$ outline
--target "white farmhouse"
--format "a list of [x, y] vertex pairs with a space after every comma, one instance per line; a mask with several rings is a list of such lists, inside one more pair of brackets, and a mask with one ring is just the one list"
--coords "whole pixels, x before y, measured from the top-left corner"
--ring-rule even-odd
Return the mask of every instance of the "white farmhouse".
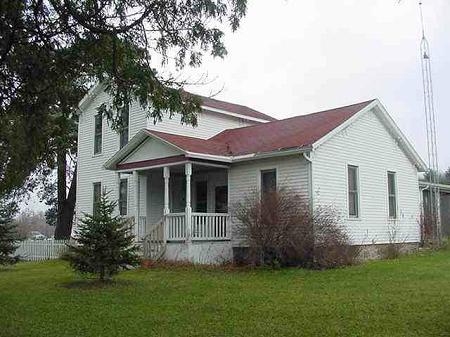
[[227, 211], [253, 189], [260, 189], [286, 187], [308, 198], [313, 205], [331, 205], [341, 213], [351, 238], [356, 246], [388, 243], [390, 226], [395, 225], [398, 240], [414, 248], [420, 240], [420, 203], [418, 173], [427, 169], [422, 160], [377, 99], [321, 112], [281, 120], [277, 120], [247, 107], [203, 97], [203, 109], [196, 127], [181, 125], [179, 116], [154, 124], [137, 103], [130, 106], [127, 127], [119, 134], [112, 130], [106, 121], [97, 114], [97, 107], [110, 98], [98, 85], [80, 104], [82, 112], [79, 122], [77, 195], [76, 218], [80, 217], [83, 212], [92, 213], [95, 202], [104, 187], [111, 192], [111, 196], [118, 201], [118, 212], [135, 220], [134, 230], [138, 241], [142, 242], [145, 254], [175, 260], [187, 260], [203, 263], [214, 263], [233, 259], [233, 249], [241, 245], [239, 238], [233, 236], [233, 219]]

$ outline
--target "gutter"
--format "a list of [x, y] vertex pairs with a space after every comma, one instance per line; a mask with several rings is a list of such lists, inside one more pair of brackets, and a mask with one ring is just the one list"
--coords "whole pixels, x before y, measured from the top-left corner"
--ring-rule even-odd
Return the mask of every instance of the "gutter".
[[297, 148], [285, 149], [287, 150], [280, 149], [276, 151], [257, 153], [250, 154], [232, 157], [232, 162], [239, 162], [252, 160], [259, 159], [269, 158], [283, 156], [294, 154], [303, 154], [303, 153], [311, 151], [311, 147], [306, 147], [302, 148]]

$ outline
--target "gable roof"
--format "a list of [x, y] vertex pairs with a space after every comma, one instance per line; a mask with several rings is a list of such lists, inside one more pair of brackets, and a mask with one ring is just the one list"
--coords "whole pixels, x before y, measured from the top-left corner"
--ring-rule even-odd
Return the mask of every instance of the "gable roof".
[[[314, 113], [260, 124], [246, 127], [226, 130], [208, 139], [203, 139], [178, 135], [152, 130], [143, 130], [135, 136], [143, 137], [148, 136], [153, 137], [177, 148], [187, 156], [199, 158], [203, 155], [210, 156], [211, 159], [228, 162], [259, 157], [276, 153], [286, 153], [286, 151], [305, 152], [312, 150], [363, 114], [375, 108], [380, 114], [384, 123], [412, 162], [421, 170], [427, 169], [425, 164], [378, 100], [375, 99], [346, 106]], [[118, 164], [119, 157], [115, 155], [108, 163], [111, 168], [112, 160]], [[122, 150], [127, 148], [129, 144]]]
[[153, 135], [170, 143], [185, 151], [199, 153], [223, 156], [240, 156], [255, 153], [261, 153], [302, 148], [311, 148], [315, 142], [357, 113], [374, 101], [372, 100], [347, 106], [315, 113], [265, 123], [241, 128], [228, 129], [207, 140], [191, 137], [177, 135], [156, 131], [147, 130], [148, 135]]
[[[236, 117], [241, 117], [245, 119], [247, 117], [251, 120], [259, 122], [265, 122], [278, 120], [275, 118], [260, 112], [246, 106], [241, 105], [207, 97], [186, 92], [191, 95], [198, 97], [202, 100], [202, 109], [207, 111], [211, 111], [224, 114], [230, 114]], [[78, 106], [80, 110], [85, 110], [100, 92], [102, 92], [105, 88], [102, 83], [98, 83], [90, 88], [88, 92], [82, 99], [79, 103]]]
[[374, 101], [373, 100], [368, 101], [347, 106], [315, 113], [309, 114], [242, 128], [225, 130], [209, 140], [213, 141], [226, 143], [230, 149], [230, 153], [234, 155], [242, 155], [252, 153], [268, 152], [278, 150], [310, 147], [318, 140]]

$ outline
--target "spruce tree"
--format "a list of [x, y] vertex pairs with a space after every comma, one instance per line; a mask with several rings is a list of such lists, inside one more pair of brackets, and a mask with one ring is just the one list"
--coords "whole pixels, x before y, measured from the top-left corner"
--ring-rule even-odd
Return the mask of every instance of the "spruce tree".
[[139, 258], [137, 254], [138, 247], [134, 243], [134, 235], [131, 234], [129, 222], [122, 217], [113, 215], [117, 203], [110, 201], [107, 192], [103, 191], [100, 199], [96, 205], [93, 214], [85, 214], [79, 226], [75, 231], [75, 237], [76, 243], [69, 246], [69, 251], [66, 257], [72, 267], [77, 271], [84, 273], [95, 274], [102, 281], [108, 280], [123, 268], [139, 264]]
[[14, 253], [18, 246], [18, 234], [16, 230], [16, 226], [13, 221], [13, 215], [16, 210], [15, 204], [10, 203], [0, 200], [0, 265], [8, 265], [16, 263], [18, 261], [18, 257], [13, 256]]

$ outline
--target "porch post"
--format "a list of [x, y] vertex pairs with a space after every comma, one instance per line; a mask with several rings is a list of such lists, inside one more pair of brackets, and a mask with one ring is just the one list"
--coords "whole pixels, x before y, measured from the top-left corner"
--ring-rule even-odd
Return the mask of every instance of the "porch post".
[[191, 182], [192, 168], [192, 164], [190, 163], [186, 163], [185, 165], [186, 183], [186, 205], [185, 212], [186, 234], [186, 241], [189, 242], [191, 241], [191, 233], [192, 235], [191, 226], [192, 211], [191, 204]]
[[139, 212], [140, 208], [140, 203], [139, 182], [139, 175], [138, 171], [133, 171], [134, 188], [135, 196], [135, 224], [134, 232], [137, 242], [139, 239], [139, 216], [140, 216]]
[[166, 215], [170, 213], [169, 202], [169, 187], [170, 171], [170, 167], [165, 167], [163, 168], [164, 188], [164, 215]]

